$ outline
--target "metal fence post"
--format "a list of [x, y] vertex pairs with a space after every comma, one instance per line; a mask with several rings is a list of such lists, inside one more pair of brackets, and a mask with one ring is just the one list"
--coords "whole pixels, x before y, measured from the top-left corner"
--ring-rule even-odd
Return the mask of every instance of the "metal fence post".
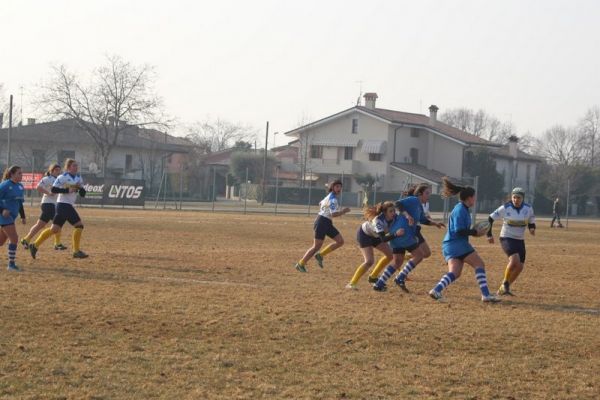
[[244, 185], [245, 189], [244, 204], [244, 214], [246, 214], [247, 206], [248, 187], [248, 168], [246, 168], [246, 177]]
[[343, 204], [343, 187], [344, 183], [345, 171], [342, 171], [341, 179], [342, 185], [342, 190], [340, 194], [340, 197], [339, 202], [340, 208]]
[[35, 172], [35, 157], [33, 157], [32, 160], [32, 179], [30, 193], [30, 205], [33, 206], [33, 202], [34, 188], [33, 190], [34, 184], [33, 179]]
[[311, 197], [312, 179], [312, 171], [309, 171], [310, 176], [308, 189], [308, 206], [307, 215], [310, 215], [311, 203]]
[[212, 200], [212, 212], [216, 211], [215, 210], [215, 206], [216, 190], [215, 188], [216, 184], [216, 166], [213, 166], [213, 181]]
[[570, 209], [569, 210], [570, 202], [570, 179], [567, 179], [567, 187], [566, 206], [566, 220], [565, 229], [568, 230], [569, 223], [569, 219]]
[[[473, 204], [472, 219], [472, 223], [474, 224], [476, 223], [477, 215], [477, 206], [478, 202], [475, 202], [474, 206]], [[474, 179], [474, 188], [476, 194], [478, 190], [478, 186], [479, 176], [475, 176]]]
[[279, 171], [280, 167], [278, 166], [277, 165], [276, 172], [276, 178], [275, 197], [275, 214], [277, 214], [278, 204], [278, 198], [279, 180]]

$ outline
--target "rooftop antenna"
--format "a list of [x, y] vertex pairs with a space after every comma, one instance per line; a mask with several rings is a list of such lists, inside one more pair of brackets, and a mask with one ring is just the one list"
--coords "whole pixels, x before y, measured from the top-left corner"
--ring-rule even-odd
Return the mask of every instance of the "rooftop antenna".
[[359, 106], [361, 105], [362, 91], [362, 85], [363, 81], [362, 80], [356, 81], [354, 82], [359, 84], [359, 95], [357, 99], [356, 105]]

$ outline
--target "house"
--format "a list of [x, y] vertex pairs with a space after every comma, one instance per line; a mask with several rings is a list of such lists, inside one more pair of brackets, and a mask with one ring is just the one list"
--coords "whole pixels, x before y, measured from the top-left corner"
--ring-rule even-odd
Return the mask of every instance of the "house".
[[[73, 158], [79, 161], [81, 173], [116, 178], [145, 179], [150, 188], [159, 184], [163, 171], [167, 174], [180, 174], [194, 145], [185, 139], [172, 136], [158, 130], [141, 128], [129, 124], [121, 133], [107, 160], [106, 171], [101, 171], [102, 161], [96, 145], [87, 132], [71, 119], [40, 123], [28, 118], [28, 124], [12, 128], [11, 140], [11, 163], [19, 165], [27, 172], [44, 172], [50, 163], [57, 162], [62, 163], [67, 158]], [[7, 144], [8, 128], [0, 129], [0, 163], [5, 166], [7, 158]]]
[[[379, 191], [397, 192], [415, 182], [426, 182], [432, 185], [434, 194], [439, 191], [442, 176], [448, 176], [457, 178], [466, 177], [463, 160], [466, 152], [473, 148], [484, 147], [491, 149], [498, 162], [497, 168], [506, 173], [520, 172], [515, 179], [507, 179], [507, 191], [510, 184], [519, 182], [523, 179], [529, 183], [528, 187], [535, 186], [535, 164], [539, 162], [521, 152], [505, 151], [503, 147], [446, 124], [437, 119], [438, 106], [429, 106], [429, 116], [386, 109], [376, 107], [377, 93], [365, 93], [365, 106], [358, 105], [284, 133], [297, 139], [301, 175], [310, 177], [317, 176], [317, 185], [321, 186], [334, 179], [342, 177], [345, 191], [359, 192], [361, 188], [355, 178], [369, 173], [376, 178]], [[514, 167], [515, 161], [519, 171]]]

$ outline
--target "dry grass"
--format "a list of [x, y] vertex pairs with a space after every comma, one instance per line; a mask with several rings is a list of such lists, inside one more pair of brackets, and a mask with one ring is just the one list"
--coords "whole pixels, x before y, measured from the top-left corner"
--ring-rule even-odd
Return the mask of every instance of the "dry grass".
[[[311, 241], [312, 218], [300, 217], [82, 209], [86, 225], [82, 247], [92, 255], [88, 260], [74, 260], [44, 244], [35, 261], [19, 249], [18, 262], [26, 270], [22, 275], [0, 271], [0, 398], [306, 398], [375, 399], [379, 398], [562, 399], [599, 399], [600, 307], [598, 296], [600, 273], [597, 262], [600, 224], [573, 224], [569, 231], [548, 229], [543, 222], [536, 237], [528, 239], [528, 265], [514, 288], [519, 296], [498, 305], [481, 304], [472, 270], [447, 290], [449, 304], [434, 303], [426, 294], [445, 270], [438, 247], [443, 232], [424, 227], [434, 255], [415, 270], [409, 296], [393, 289], [384, 294], [371, 291], [364, 277], [356, 293], [343, 289], [361, 259], [354, 240], [358, 220], [346, 217], [337, 223], [348, 243], [327, 258], [324, 271], [311, 262], [308, 274], [300, 274], [291, 267]], [[486, 261], [492, 289], [500, 284], [505, 258], [498, 245], [489, 245], [482, 239], [473, 240]], [[72, 230], [66, 229], [66, 243]]]

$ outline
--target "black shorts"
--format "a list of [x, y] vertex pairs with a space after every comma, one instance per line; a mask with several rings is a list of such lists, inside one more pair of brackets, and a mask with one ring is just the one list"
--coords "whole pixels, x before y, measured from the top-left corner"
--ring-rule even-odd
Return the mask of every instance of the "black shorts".
[[57, 203], [56, 208], [56, 215], [55, 215], [52, 223], [61, 227], [62, 227], [67, 220], [72, 226], [81, 221], [80, 217], [72, 205], [67, 203]]
[[417, 248], [420, 244], [420, 242], [418, 242], [414, 244], [407, 247], [399, 247], [393, 248], [393, 253], [396, 254], [400, 254], [404, 255], [406, 251], [407, 252], [411, 252]]
[[363, 228], [359, 226], [357, 233], [357, 241], [359, 244], [360, 248], [372, 247], [376, 247], [383, 242], [381, 239], [377, 237], [377, 238], [367, 235], [362, 229]]
[[456, 257], [452, 257], [449, 259], [458, 259], [462, 261], [463, 261], [470, 255], [476, 252], [473, 250]]
[[339, 231], [334, 227], [331, 219], [319, 215], [316, 219], [314, 223], [314, 228], [315, 234], [314, 238], [320, 240], [324, 240], [325, 236], [333, 238], [339, 235]]
[[418, 241], [418, 245], [419, 245], [426, 242], [424, 241], [426, 241], [421, 232], [421, 227], [419, 224], [416, 229], [416, 233], [415, 235]]
[[54, 219], [54, 218], [56, 214], [56, 205], [53, 203], [42, 203], [41, 206], [41, 210], [42, 212], [39, 218], [42, 221], [47, 223], [48, 222]]
[[525, 241], [517, 239], [501, 237], [500, 242], [502, 248], [505, 253], [509, 257], [514, 254], [519, 254], [520, 262], [524, 264], [526, 257]]
[[1, 229], [2, 228], [8, 226], [15, 225], [14, 221], [13, 223], [5, 224], [0, 224]]

